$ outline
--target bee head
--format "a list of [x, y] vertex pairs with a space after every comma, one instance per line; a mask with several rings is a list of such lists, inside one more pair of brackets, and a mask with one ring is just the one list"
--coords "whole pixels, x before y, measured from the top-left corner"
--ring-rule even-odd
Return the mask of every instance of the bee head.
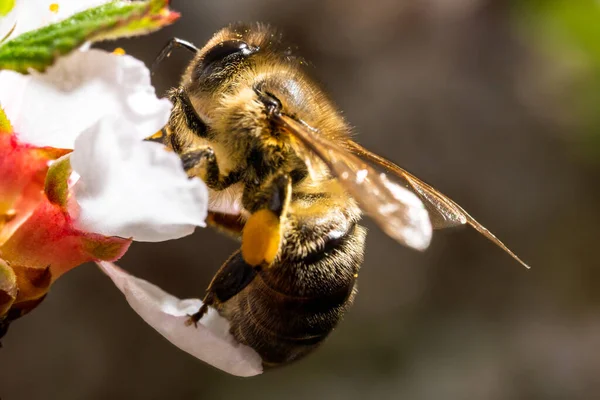
[[237, 23], [225, 28], [215, 34], [199, 52], [187, 69], [184, 83], [192, 89], [206, 93], [217, 92], [230, 89], [238, 81], [240, 74], [254, 68], [258, 65], [271, 62], [282, 63], [303, 62], [294, 53], [291, 46], [285, 44], [280, 33], [267, 25], [258, 23], [250, 24]]
[[199, 117], [206, 125], [211, 133], [212, 140], [222, 143], [230, 153], [251, 153], [256, 150], [266, 150], [282, 159], [286, 158], [291, 150], [289, 138], [278, 125], [273, 123], [273, 114], [278, 112], [297, 117], [313, 126], [346, 133], [347, 127], [327, 97], [306, 74], [306, 62], [292, 51], [292, 47], [286, 44], [278, 32], [262, 24], [241, 25], [237, 24], [221, 30], [200, 50], [188, 67], [181, 83]]
[[182, 83], [198, 115], [210, 129], [222, 139], [227, 135], [227, 141], [235, 141], [237, 147], [244, 151], [246, 147], [242, 144], [253, 142], [257, 145], [276, 144], [280, 132], [270, 123], [269, 116], [273, 113], [292, 106], [300, 94], [299, 86], [294, 89], [292, 83], [303, 60], [293, 54], [291, 47], [285, 44], [278, 32], [263, 24], [236, 24], [219, 31], [198, 53], [188, 67]]

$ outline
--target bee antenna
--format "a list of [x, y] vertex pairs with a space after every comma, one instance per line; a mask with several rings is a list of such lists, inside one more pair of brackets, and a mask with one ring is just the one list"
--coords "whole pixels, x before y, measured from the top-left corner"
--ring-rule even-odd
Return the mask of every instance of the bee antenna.
[[177, 38], [172, 38], [163, 48], [154, 61], [151, 67], [152, 75], [154, 75], [155, 71], [160, 63], [170, 56], [172, 51], [176, 48], [183, 48], [195, 54], [200, 50], [191, 43], [187, 41]]

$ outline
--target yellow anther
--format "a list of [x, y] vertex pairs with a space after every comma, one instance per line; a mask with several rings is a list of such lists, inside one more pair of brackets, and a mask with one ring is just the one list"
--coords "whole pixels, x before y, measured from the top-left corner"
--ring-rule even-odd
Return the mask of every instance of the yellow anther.
[[49, 6], [49, 10], [53, 13], [57, 13], [59, 10], [59, 4], [57, 3], [51, 3]]
[[125, 50], [122, 48], [120, 47], [118, 47], [113, 50], [113, 54], [121, 56], [122, 55], [126, 54]]
[[11, 222], [15, 217], [17, 212], [13, 209], [9, 209], [3, 213], [0, 213], [0, 231], [7, 224]]

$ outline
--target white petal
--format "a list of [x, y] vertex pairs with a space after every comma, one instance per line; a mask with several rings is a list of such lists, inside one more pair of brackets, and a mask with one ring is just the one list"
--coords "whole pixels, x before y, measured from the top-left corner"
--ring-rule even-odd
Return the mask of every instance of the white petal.
[[14, 128], [18, 129], [15, 124], [18, 115], [21, 115], [24, 97], [27, 87], [31, 80], [31, 78], [12, 71], [0, 71], [0, 105], [4, 110]]
[[8, 35], [13, 32], [16, 28], [16, 22], [17, 14], [16, 10], [17, 6], [15, 6], [8, 14], [4, 16], [0, 16], [0, 41], [4, 39], [8, 40], [9, 36]]
[[104, 50], [77, 51], [61, 59], [45, 73], [25, 76], [8, 71], [0, 71], [0, 101], [21, 140], [39, 146], [49, 146], [61, 148], [73, 148], [75, 140], [79, 134], [107, 116], [118, 116], [133, 123], [135, 127], [134, 131], [140, 139], [151, 135], [160, 129], [166, 123], [172, 105], [165, 99], [158, 99], [150, 82], [150, 73], [142, 62], [128, 55], [119, 56], [105, 51]]
[[71, 166], [80, 177], [73, 187], [76, 201], [79, 207], [79, 215], [75, 214], [77, 226], [84, 230], [111, 236], [130, 237], [138, 241], [161, 241], [183, 237], [193, 232], [195, 226], [203, 226], [207, 214], [208, 192], [205, 184], [197, 178], [189, 179], [183, 170], [180, 158], [158, 143], [141, 141], [134, 132], [136, 128], [130, 121], [107, 117], [80, 135], [75, 144], [75, 148], [71, 156]]
[[239, 344], [229, 333], [229, 323], [210, 308], [208, 313], [200, 322], [197, 328], [185, 325], [187, 316], [197, 311], [203, 303], [198, 299], [180, 300], [148, 282], [130, 275], [112, 263], [104, 262], [98, 262], [99, 266], [112, 280], [123, 293], [131, 307], [150, 325], [173, 344], [195, 357], [213, 366], [231, 374], [239, 376], [252, 376], [262, 373], [262, 362], [260, 356], [250, 347]]

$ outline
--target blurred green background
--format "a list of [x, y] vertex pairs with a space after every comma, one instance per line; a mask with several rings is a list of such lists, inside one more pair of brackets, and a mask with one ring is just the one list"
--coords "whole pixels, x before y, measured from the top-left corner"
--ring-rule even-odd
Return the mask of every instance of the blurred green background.
[[[92, 265], [77, 268], [58, 281], [42, 306], [12, 326], [0, 352], [0, 396], [3, 400], [34, 399], [305, 399], [596, 399], [600, 391], [600, 262], [598, 257], [600, 212], [600, 2], [594, 0], [501, 1], [497, 0], [315, 0], [291, 1], [259, 0], [173, 1], [173, 7], [184, 15], [175, 25], [148, 37], [104, 44], [107, 50], [119, 46], [150, 64], [169, 37], [177, 36], [202, 45], [216, 30], [233, 21], [263, 21], [278, 26], [312, 64], [315, 73], [357, 130], [359, 143], [399, 163], [455, 199], [534, 267], [528, 272], [470, 228], [437, 232], [430, 249], [422, 254], [401, 247], [367, 222], [370, 231], [357, 301], [345, 319], [320, 350], [297, 364], [250, 379], [231, 377], [204, 364], [173, 347], [131, 311], [116, 288]], [[119, 265], [181, 297], [201, 297], [212, 276], [238, 244], [212, 231], [199, 229], [191, 238], [159, 244], [135, 244]], [[153, 80], [160, 94], [175, 84], [190, 55], [179, 51], [161, 66]]]

